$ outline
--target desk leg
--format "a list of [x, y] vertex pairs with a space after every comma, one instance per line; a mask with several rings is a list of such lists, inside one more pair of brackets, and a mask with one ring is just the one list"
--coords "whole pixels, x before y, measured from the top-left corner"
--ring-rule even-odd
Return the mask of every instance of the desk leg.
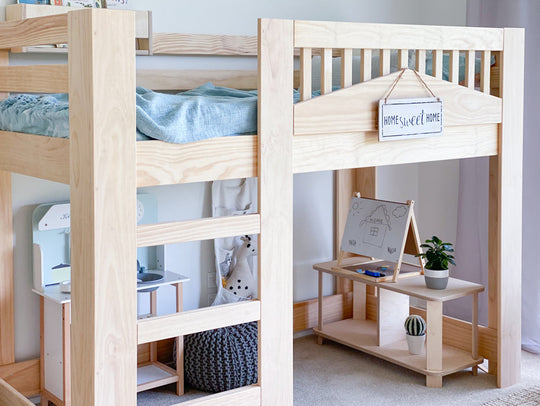
[[[478, 293], [474, 293], [473, 297], [472, 320], [472, 356], [475, 361], [478, 357]], [[478, 366], [476, 365], [472, 367], [472, 374], [477, 377], [478, 374]]]
[[40, 384], [41, 406], [49, 406], [49, 400], [45, 392], [44, 362], [45, 361], [44, 356], [44, 297], [40, 295]]
[[[427, 321], [426, 364], [426, 370], [434, 372], [442, 371], [442, 302], [434, 301], [427, 301]], [[442, 376], [432, 376], [428, 375], [426, 378], [426, 386], [431, 387], [442, 387]]]
[[[150, 312], [152, 316], [156, 316], [157, 314], [157, 290], [153, 290], [155, 291], [150, 292]], [[148, 345], [150, 345], [150, 361], [153, 362], [157, 361], [157, 342], [152, 342]]]
[[[319, 270], [318, 275], [318, 330], [322, 332], [323, 324], [323, 272]], [[322, 345], [324, 341], [322, 337], [318, 335], [317, 340], [318, 345]]]
[[[176, 368], [178, 377], [177, 388], [177, 395], [180, 396], [184, 394], [184, 343], [183, 336], [176, 337]], [[183, 312], [183, 287], [182, 283], [178, 283], [174, 285], [176, 289], [176, 312]]]
[[71, 385], [70, 350], [70, 334], [71, 312], [71, 303], [63, 303], [62, 306], [62, 326], [63, 348], [63, 394], [64, 406], [71, 406]]

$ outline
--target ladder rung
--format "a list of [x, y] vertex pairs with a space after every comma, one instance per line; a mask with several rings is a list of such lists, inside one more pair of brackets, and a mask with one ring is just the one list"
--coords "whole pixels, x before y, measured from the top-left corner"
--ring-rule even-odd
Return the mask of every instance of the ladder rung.
[[192, 220], [144, 225], [138, 226], [137, 233], [137, 243], [138, 247], [142, 247], [211, 239], [260, 233], [260, 214], [249, 214], [245, 215], [207, 218]]
[[213, 329], [254, 321], [260, 320], [260, 302], [257, 300], [252, 300], [218, 306], [207, 307], [190, 311], [140, 320], [138, 323], [138, 344], [142, 344]]
[[261, 404], [260, 395], [260, 386], [256, 385], [247, 386], [210, 395], [189, 401], [176, 404], [172, 406], [228, 406], [247, 405], [258, 406]]

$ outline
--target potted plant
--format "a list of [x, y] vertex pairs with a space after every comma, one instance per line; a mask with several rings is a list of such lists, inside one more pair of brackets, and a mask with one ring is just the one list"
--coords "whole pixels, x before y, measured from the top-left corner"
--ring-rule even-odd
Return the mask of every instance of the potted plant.
[[418, 355], [422, 353], [425, 341], [426, 322], [421, 316], [417, 315], [411, 315], [406, 318], [404, 325], [406, 332], [406, 337], [410, 354]]
[[437, 237], [433, 236], [431, 240], [427, 239], [425, 244], [421, 244], [421, 247], [427, 248], [427, 252], [416, 255], [427, 260], [424, 273], [426, 285], [428, 288], [441, 290], [446, 288], [448, 281], [448, 268], [449, 264], [455, 265], [454, 258], [450, 253], [454, 252], [452, 244], [443, 242]]

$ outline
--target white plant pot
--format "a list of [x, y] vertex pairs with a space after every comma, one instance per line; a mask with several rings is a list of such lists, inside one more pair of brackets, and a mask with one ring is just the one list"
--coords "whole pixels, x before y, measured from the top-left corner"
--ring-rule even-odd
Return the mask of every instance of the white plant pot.
[[426, 286], [431, 289], [441, 290], [446, 288], [448, 283], [449, 271], [447, 270], [435, 270], [425, 269], [424, 272]]
[[409, 352], [414, 355], [418, 355], [422, 354], [424, 348], [426, 335], [425, 334], [420, 336], [414, 336], [407, 334], [406, 333], [406, 337], [408, 345]]

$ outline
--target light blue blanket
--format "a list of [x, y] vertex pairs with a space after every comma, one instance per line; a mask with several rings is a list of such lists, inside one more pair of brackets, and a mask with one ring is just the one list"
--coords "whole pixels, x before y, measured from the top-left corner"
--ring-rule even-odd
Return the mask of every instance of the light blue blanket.
[[[137, 116], [136, 123], [139, 139], [148, 137], [174, 143], [184, 143], [217, 137], [245, 134], [255, 134], [257, 130], [257, 91], [244, 91], [215, 86], [209, 83], [195, 89], [174, 95], [155, 92], [139, 87], [136, 92], [136, 106]], [[37, 95], [22, 94], [11, 96], [0, 102], [0, 130], [11, 131], [65, 138], [69, 138], [69, 127], [68, 98], [66, 94]]]

